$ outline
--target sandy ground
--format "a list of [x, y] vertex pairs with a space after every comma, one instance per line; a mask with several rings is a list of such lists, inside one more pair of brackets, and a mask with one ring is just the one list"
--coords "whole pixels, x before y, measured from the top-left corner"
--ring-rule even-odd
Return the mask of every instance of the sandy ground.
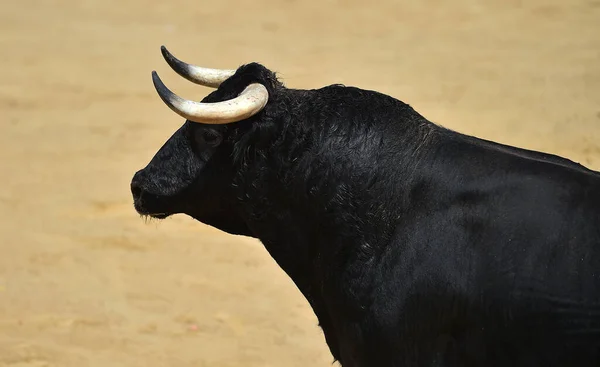
[[432, 120], [459, 131], [516, 145], [560, 154], [600, 170], [600, 0], [405, 1], [301, 1], [297, 0], [211, 1], [20, 0], [2, 2], [0, 16], [0, 366], [62, 366], [330, 366], [332, 360], [309, 305], [257, 241], [227, 235], [181, 216], [161, 222], [144, 223], [134, 211], [129, 192], [129, 179], [182, 123], [156, 96], [149, 73], [155, 68], [171, 88], [183, 96], [200, 100], [208, 91], [176, 76], [163, 61], [158, 48], [164, 43], [181, 59], [211, 67], [231, 68], [256, 60], [279, 72], [289, 86], [311, 88], [339, 82], [385, 92], [405, 101]]

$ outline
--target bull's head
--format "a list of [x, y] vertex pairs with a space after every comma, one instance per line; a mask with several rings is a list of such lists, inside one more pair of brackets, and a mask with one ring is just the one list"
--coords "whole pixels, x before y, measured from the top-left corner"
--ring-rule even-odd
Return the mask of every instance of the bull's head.
[[180, 75], [197, 84], [218, 88], [200, 102], [185, 100], [171, 92], [161, 81], [155, 71], [152, 75], [154, 84], [160, 97], [172, 110], [187, 120], [183, 126], [173, 134], [145, 168], [137, 172], [130, 183], [136, 209], [140, 214], [161, 219], [177, 213], [185, 213], [202, 222], [233, 234], [252, 235], [236, 208], [232, 184], [236, 168], [232, 163], [236, 140], [243, 135], [243, 130], [251, 129], [256, 120], [260, 120], [269, 99], [280, 86], [272, 72], [257, 64], [245, 65], [236, 70], [223, 70], [209, 69], [187, 64], [175, 58], [162, 46], [162, 53], [169, 65]]

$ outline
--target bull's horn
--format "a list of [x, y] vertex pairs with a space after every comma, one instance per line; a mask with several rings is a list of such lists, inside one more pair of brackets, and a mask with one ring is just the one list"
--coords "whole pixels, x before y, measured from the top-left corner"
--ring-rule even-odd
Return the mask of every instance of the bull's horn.
[[223, 81], [234, 75], [235, 70], [227, 70], [206, 68], [188, 64], [176, 58], [167, 50], [165, 46], [161, 46], [161, 52], [166, 61], [177, 74], [194, 83], [209, 87], [218, 88]]
[[206, 124], [225, 124], [239, 121], [250, 117], [261, 111], [268, 102], [268, 92], [265, 86], [256, 82], [248, 86], [235, 98], [221, 102], [209, 103], [197, 102], [183, 99], [172, 92], [165, 86], [154, 70], [152, 74], [153, 83], [161, 99], [176, 113], [190, 121]]

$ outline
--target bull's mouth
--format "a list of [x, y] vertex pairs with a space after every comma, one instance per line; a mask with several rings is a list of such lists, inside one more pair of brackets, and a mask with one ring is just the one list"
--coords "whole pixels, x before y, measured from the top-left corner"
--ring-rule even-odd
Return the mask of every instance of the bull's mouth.
[[144, 217], [149, 217], [160, 220], [165, 219], [171, 215], [171, 213], [146, 213], [140, 212], [138, 211], [139, 214]]
[[156, 219], [164, 219], [175, 213], [174, 212], [166, 209], [165, 199], [163, 197], [145, 192], [143, 192], [134, 198], [134, 207], [138, 214], [142, 216], [149, 217]]

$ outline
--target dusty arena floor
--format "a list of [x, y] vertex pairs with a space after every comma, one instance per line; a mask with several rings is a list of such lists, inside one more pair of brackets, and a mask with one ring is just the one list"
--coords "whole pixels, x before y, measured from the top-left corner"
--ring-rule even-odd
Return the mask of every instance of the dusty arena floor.
[[109, 0], [55, 1], [3, 1], [0, 19], [0, 366], [39, 367], [48, 366], [151, 366], [330, 366], [332, 360], [310, 307], [257, 241], [227, 235], [179, 215], [162, 222], [144, 222], [134, 211], [129, 191], [130, 178], [183, 122], [162, 103], [152, 87], [150, 72], [156, 68], [167, 85], [182, 96], [199, 100], [210, 91], [181, 79], [163, 62], [159, 47], [164, 43], [180, 59], [210, 67], [231, 68], [255, 60], [278, 72], [289, 87], [314, 88], [337, 82], [381, 91], [407, 102], [432, 121], [465, 133], [515, 145], [559, 154], [600, 170], [600, 0], [535, 0], [453, 1], [358, 1], [241, 0], [237, 2]]

